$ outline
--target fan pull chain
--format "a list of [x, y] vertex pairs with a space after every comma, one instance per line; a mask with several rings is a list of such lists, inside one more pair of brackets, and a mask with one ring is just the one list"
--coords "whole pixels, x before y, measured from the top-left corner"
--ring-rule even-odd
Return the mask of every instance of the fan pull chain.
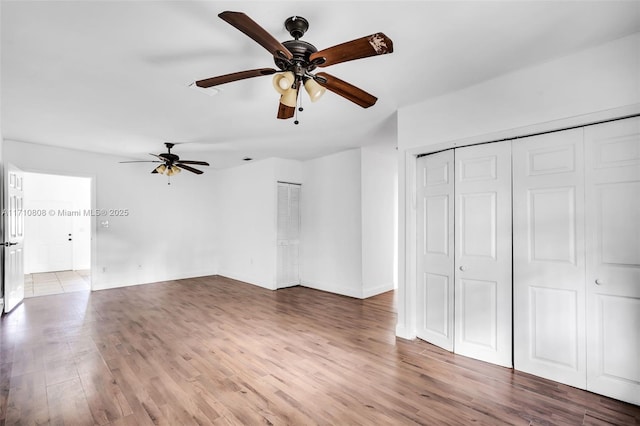
[[299, 105], [296, 111], [295, 115], [295, 119], [294, 124], [297, 125], [299, 124], [298, 115], [298, 111], [302, 112], [304, 109], [302, 106], [302, 96], [298, 96], [298, 103]]

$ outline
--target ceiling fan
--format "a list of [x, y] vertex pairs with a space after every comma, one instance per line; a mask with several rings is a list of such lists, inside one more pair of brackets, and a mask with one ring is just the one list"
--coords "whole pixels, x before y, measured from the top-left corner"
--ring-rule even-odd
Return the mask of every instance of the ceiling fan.
[[185, 160], [181, 160], [178, 155], [171, 153], [171, 148], [173, 148], [175, 144], [166, 142], [165, 145], [167, 149], [167, 153], [153, 154], [149, 154], [157, 158], [157, 160], [145, 160], [123, 161], [119, 163], [138, 163], [142, 162], [155, 163], [161, 163], [160, 165], [154, 168], [151, 172], [153, 174], [164, 174], [170, 177], [178, 173], [183, 169], [196, 174], [203, 174], [203, 171], [202, 171], [190, 166], [191, 165], [209, 166], [208, 162], [203, 161]]
[[222, 19], [250, 37], [273, 55], [274, 61], [279, 70], [271, 68], [262, 68], [237, 72], [196, 81], [196, 86], [206, 88], [239, 80], [256, 77], [275, 74], [273, 81], [274, 87], [281, 95], [277, 118], [288, 119], [294, 116], [300, 86], [304, 87], [313, 102], [317, 101], [327, 89], [364, 108], [368, 108], [376, 103], [377, 98], [369, 93], [325, 72], [311, 73], [316, 67], [325, 67], [339, 63], [393, 52], [393, 41], [382, 33], [376, 33], [318, 51], [314, 45], [300, 39], [308, 29], [309, 23], [305, 18], [297, 16], [290, 17], [283, 23], [293, 39], [281, 43], [249, 17], [241, 12], [225, 11], [217, 15]]

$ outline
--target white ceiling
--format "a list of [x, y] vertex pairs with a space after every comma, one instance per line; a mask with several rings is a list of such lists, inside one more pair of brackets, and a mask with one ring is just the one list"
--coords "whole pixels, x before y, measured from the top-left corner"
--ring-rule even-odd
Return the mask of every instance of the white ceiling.
[[[164, 152], [163, 141], [185, 142], [174, 149], [184, 158], [209, 160], [215, 168], [239, 164], [244, 157], [263, 158], [272, 156], [305, 159], [382, 140], [395, 141], [396, 112], [399, 108], [517, 70], [640, 31], [640, 1], [590, 1], [468, 1], [376, 1], [258, 1], [1, 1], [2, 131], [5, 139], [115, 154], [134, 159], [148, 159], [148, 152]], [[379, 97], [378, 103], [367, 110], [329, 92], [313, 105], [303, 93], [304, 112], [298, 114], [301, 124], [276, 119], [279, 95], [273, 90], [270, 75], [227, 84], [213, 97], [188, 87], [195, 80], [255, 68], [274, 67], [271, 55], [248, 37], [216, 16], [223, 10], [243, 11], [280, 41], [291, 39], [282, 23], [291, 15], [305, 16], [311, 25], [303, 39], [320, 49], [377, 32], [383, 32], [394, 41], [394, 53], [340, 64], [322, 69]]]

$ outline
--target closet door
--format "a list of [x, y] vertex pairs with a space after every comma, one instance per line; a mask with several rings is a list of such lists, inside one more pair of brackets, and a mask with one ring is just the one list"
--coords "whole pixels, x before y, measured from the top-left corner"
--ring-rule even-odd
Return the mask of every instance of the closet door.
[[640, 404], [640, 117], [585, 127], [586, 177], [587, 280], [587, 347], [588, 355], [587, 378], [587, 389], [599, 393], [636, 404]]
[[505, 366], [512, 366], [512, 244], [511, 211], [511, 141], [455, 149], [455, 334], [454, 351], [459, 354]]
[[276, 288], [281, 288], [294, 286], [300, 284], [299, 272], [300, 244], [300, 199], [301, 185], [278, 182], [277, 199], [277, 265]]
[[443, 152], [422, 157], [417, 160], [417, 229], [418, 277], [417, 300], [417, 337], [453, 352], [454, 287], [453, 280], [454, 257], [453, 244], [454, 195], [453, 150]]
[[516, 369], [584, 389], [586, 382], [585, 347], [585, 309], [584, 194], [583, 128], [514, 140], [512, 145], [513, 157], [513, 250], [514, 298], [514, 365]]

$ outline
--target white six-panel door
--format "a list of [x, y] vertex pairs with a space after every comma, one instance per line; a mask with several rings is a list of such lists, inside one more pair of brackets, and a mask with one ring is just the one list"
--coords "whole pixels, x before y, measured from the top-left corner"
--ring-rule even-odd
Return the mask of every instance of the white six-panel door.
[[586, 179], [586, 216], [587, 266], [586, 277], [587, 311], [587, 389], [599, 393], [640, 405], [640, 117], [585, 127]]
[[[510, 366], [512, 349], [516, 369], [640, 405], [640, 117], [509, 141], [457, 149], [419, 158], [417, 171], [418, 263], [417, 336], [460, 354], [502, 365]], [[511, 311], [512, 264], [513, 268], [513, 316]], [[515, 338], [511, 342], [511, 320]], [[511, 228], [511, 208], [513, 212], [513, 232]]]
[[9, 163], [6, 167], [5, 213], [4, 217], [5, 225], [4, 260], [4, 276], [5, 296], [4, 311], [9, 312], [24, 300], [24, 214], [24, 202], [23, 172]]
[[463, 355], [508, 367], [512, 366], [512, 273], [511, 192], [511, 141], [502, 142], [455, 149], [455, 315], [454, 352]]
[[524, 138], [513, 142], [513, 259], [514, 289], [514, 365], [516, 369], [581, 388], [586, 385], [585, 323], [584, 184], [583, 128]]
[[417, 336], [427, 341], [450, 351], [454, 349], [453, 331], [454, 317], [454, 249], [453, 227], [454, 217], [454, 192], [453, 149], [443, 152], [422, 157], [417, 160], [417, 216], [418, 248], [417, 329]]

